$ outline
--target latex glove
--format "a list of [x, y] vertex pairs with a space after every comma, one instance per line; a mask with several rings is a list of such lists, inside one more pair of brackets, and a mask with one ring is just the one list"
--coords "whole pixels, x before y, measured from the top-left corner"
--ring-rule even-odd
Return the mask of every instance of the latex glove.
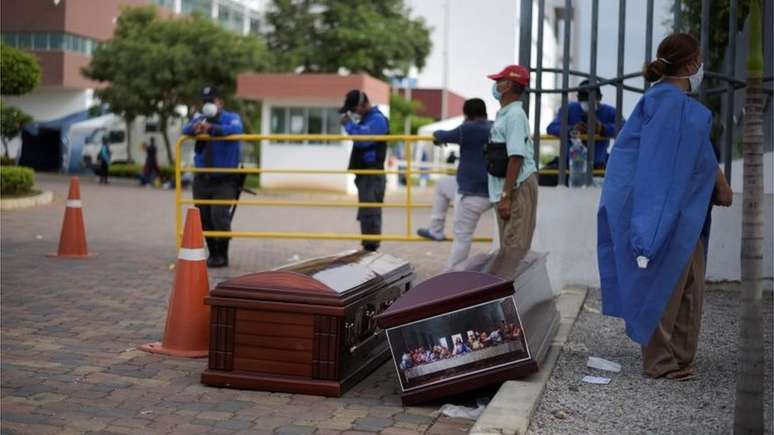
[[650, 260], [646, 257], [642, 256], [638, 256], [636, 260], [637, 260], [638, 267], [641, 269], [647, 269], [649, 261]]

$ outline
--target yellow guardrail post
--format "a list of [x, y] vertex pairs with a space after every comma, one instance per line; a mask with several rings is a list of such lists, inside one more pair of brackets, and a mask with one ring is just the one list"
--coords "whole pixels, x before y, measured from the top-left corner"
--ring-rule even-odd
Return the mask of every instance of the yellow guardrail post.
[[186, 136], [182, 136], [176, 141], [175, 148], [175, 204], [176, 226], [176, 232], [175, 236], [177, 249], [180, 249], [182, 241], [182, 230], [183, 230], [181, 202], [182, 198], [182, 172], [181, 168], [182, 152], [182, 144], [186, 138]]
[[412, 147], [412, 142], [408, 140], [404, 142], [405, 146], [405, 153], [406, 169], [405, 173], [406, 181], [406, 237], [412, 237], [412, 182], [413, 184], [412, 175], [412, 162], [413, 158]]

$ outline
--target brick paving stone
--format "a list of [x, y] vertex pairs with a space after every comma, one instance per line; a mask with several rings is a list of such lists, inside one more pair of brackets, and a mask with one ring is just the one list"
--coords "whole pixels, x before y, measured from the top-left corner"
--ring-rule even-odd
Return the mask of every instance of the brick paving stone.
[[360, 418], [354, 421], [353, 428], [357, 430], [373, 431], [378, 432], [385, 428], [393, 425], [393, 420], [388, 418], [372, 417], [368, 417]]
[[222, 429], [237, 430], [243, 430], [252, 427], [252, 423], [250, 421], [236, 420], [226, 420], [224, 421], [219, 421], [215, 423], [214, 427]]
[[394, 427], [390, 427], [385, 429], [380, 432], [381, 435], [416, 435], [422, 432], [418, 432], [415, 430]]
[[[162, 338], [167, 304], [174, 274], [168, 267], [175, 260], [173, 192], [135, 188], [117, 183], [102, 187], [83, 177], [81, 185], [89, 249], [100, 254], [86, 261], [68, 261], [44, 256], [57, 248], [69, 178], [42, 174], [38, 178], [39, 188], [56, 192], [53, 205], [0, 213], [3, 302], [0, 307], [3, 324], [0, 339], [3, 412], [0, 419], [4, 431], [24, 430], [28, 433], [103, 431], [119, 433], [217, 433], [240, 432], [269, 433], [277, 427], [314, 425], [321, 434], [353, 430], [355, 420], [370, 422], [394, 419], [390, 429], [426, 429], [433, 420], [404, 416], [413, 415], [428, 416], [426, 409], [402, 407], [393, 367], [388, 362], [340, 398], [211, 388], [200, 384], [198, 379], [208, 362], [203, 359], [170, 358], [138, 351], [139, 345]], [[235, 276], [280, 266], [296, 254], [307, 258], [355, 248], [358, 243], [345, 241], [265, 240], [233, 239], [231, 268], [210, 272], [210, 284]], [[318, 227], [309, 227], [309, 220], [294, 209], [244, 207], [234, 220], [234, 229], [278, 231], [296, 230], [358, 232], [353, 210], [344, 209], [319, 209]], [[444, 265], [451, 244], [418, 244], [386, 242], [381, 250], [407, 259], [417, 267], [418, 281], [437, 273]], [[385, 209], [385, 234], [402, 232], [403, 210]], [[317, 195], [264, 193], [269, 196], [288, 199], [317, 199]], [[416, 222], [429, 222], [429, 210], [417, 209], [414, 218]], [[330, 195], [325, 198], [351, 201], [351, 197]], [[489, 246], [476, 244], [473, 251], [484, 252]], [[11, 420], [21, 415], [31, 419], [28, 423]], [[224, 425], [243, 426], [251, 422], [254, 426], [244, 430]], [[483, 234], [491, 230], [491, 222], [483, 222]], [[136, 204], [143, 204], [143, 213], [136, 213]], [[430, 189], [420, 201], [429, 202]], [[62, 423], [53, 427], [45, 421]]]
[[308, 435], [313, 433], [317, 430], [314, 427], [293, 425], [289, 425], [276, 428], [273, 432], [277, 435]]
[[423, 415], [419, 415], [404, 413], [400, 413], [393, 416], [396, 421], [417, 424], [424, 424], [431, 423], [434, 419], [431, 417]]

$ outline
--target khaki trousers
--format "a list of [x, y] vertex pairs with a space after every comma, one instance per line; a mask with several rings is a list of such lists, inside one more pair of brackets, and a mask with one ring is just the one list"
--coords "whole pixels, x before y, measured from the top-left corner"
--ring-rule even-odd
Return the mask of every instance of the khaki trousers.
[[538, 188], [537, 175], [533, 173], [517, 187], [513, 188], [511, 192], [511, 208], [510, 219], [503, 221], [497, 213], [497, 218], [501, 250], [510, 249], [517, 249], [525, 251], [530, 249], [536, 225], [536, 217]]
[[700, 331], [705, 283], [705, 264], [703, 242], [699, 240], [680, 278], [666, 307], [663, 315], [653, 335], [647, 345], [642, 347], [643, 365], [645, 374], [654, 378], [660, 377], [674, 371], [688, 367], [692, 364], [696, 353]]

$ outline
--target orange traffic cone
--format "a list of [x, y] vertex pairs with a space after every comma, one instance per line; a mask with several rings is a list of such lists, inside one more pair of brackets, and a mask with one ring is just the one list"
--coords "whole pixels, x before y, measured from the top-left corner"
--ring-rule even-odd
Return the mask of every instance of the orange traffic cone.
[[207, 356], [209, 336], [209, 308], [205, 305], [204, 300], [208, 293], [209, 287], [201, 220], [198, 208], [188, 208], [182, 244], [178, 255], [172, 291], [170, 298], [163, 341], [142, 345], [141, 349], [149, 352], [177, 356], [194, 358]]
[[89, 257], [95, 255], [88, 253], [80, 195], [79, 182], [77, 177], [72, 177], [66, 204], [66, 209], [57, 253], [48, 255], [54, 257], [81, 258]]

